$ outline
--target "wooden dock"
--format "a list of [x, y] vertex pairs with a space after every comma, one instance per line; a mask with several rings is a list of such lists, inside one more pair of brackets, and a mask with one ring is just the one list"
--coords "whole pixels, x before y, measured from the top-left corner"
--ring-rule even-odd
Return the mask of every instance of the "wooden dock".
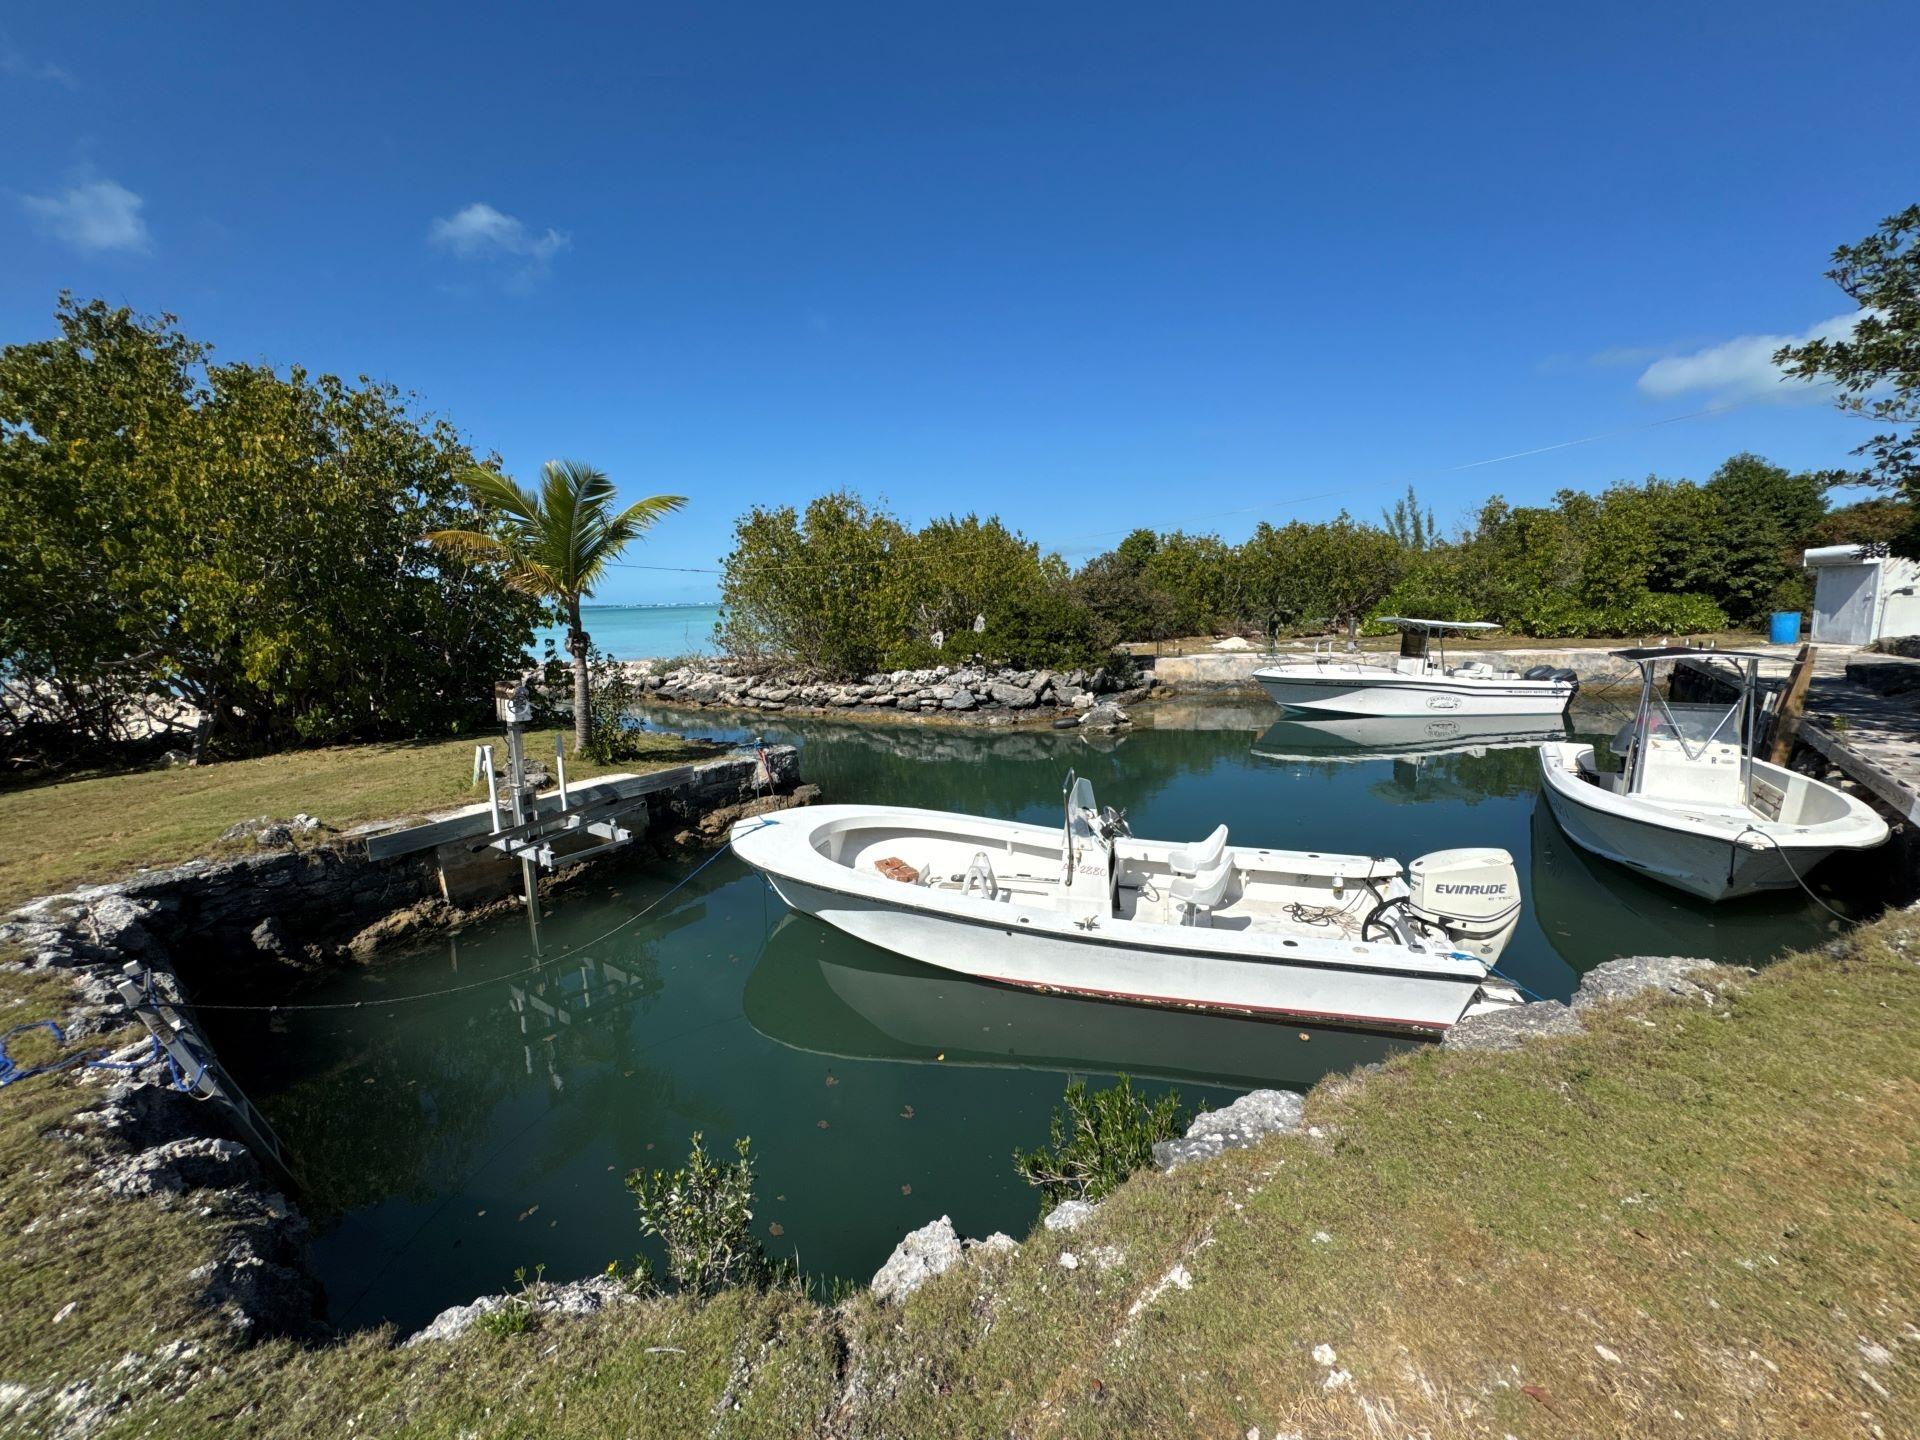
[[[1805, 715], [1798, 741], [1821, 754], [1898, 819], [1920, 822], [1920, 660], [1866, 653], [1850, 647], [1822, 647], [1818, 652], [1805, 700]], [[1776, 689], [1784, 685], [1791, 667], [1792, 652], [1782, 652], [1782, 657], [1761, 662], [1761, 682]], [[1703, 678], [1716, 679], [1709, 662], [1684, 661], [1683, 666]]]

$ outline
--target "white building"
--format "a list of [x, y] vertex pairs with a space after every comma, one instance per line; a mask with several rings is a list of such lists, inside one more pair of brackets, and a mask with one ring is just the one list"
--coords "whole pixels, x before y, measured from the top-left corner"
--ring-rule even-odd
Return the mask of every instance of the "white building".
[[1910, 560], [1876, 554], [1868, 546], [1838, 545], [1805, 550], [1802, 564], [1816, 573], [1810, 640], [1816, 643], [1865, 645], [1884, 636], [1920, 635], [1920, 566]]

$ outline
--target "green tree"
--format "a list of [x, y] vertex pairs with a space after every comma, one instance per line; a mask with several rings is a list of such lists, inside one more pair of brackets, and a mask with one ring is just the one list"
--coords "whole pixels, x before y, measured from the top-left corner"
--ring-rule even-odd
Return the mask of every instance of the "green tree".
[[1073, 593], [1092, 616], [1105, 645], [1164, 639], [1176, 633], [1175, 608], [1170, 596], [1149, 581], [1142, 566], [1131, 562], [1125, 552], [1116, 549], [1089, 559], [1072, 580]]
[[1239, 573], [1233, 550], [1216, 535], [1191, 535], [1177, 531], [1160, 536], [1153, 552], [1144, 562], [1141, 573], [1147, 583], [1168, 597], [1173, 609], [1172, 623], [1176, 633], [1189, 635], [1209, 633], [1233, 620], [1240, 608]]
[[494, 469], [473, 466], [464, 476], [466, 487], [485, 515], [485, 528], [439, 529], [428, 534], [433, 543], [452, 553], [502, 565], [509, 587], [556, 604], [567, 626], [567, 648], [572, 661], [575, 750], [586, 750], [591, 738], [588, 656], [591, 641], [582, 623], [582, 603], [620, 554], [661, 518], [685, 506], [685, 496], [664, 494], [647, 497], [616, 511], [617, 488], [605, 473], [575, 461], [547, 461], [538, 491], [523, 488]]
[[1309, 620], [1327, 617], [1306, 561], [1313, 542], [1314, 527], [1297, 520], [1279, 528], [1263, 521], [1237, 552], [1238, 583], [1246, 613], [1258, 623], [1269, 640]]
[[1409, 484], [1405, 496], [1398, 499], [1391, 508], [1382, 510], [1382, 525], [1404, 548], [1414, 551], [1423, 551], [1441, 541], [1432, 509], [1421, 507], [1413, 485]]
[[828, 675], [858, 675], [878, 669], [891, 649], [908, 641], [913, 624], [913, 595], [904, 559], [912, 536], [890, 513], [870, 507], [852, 492], [841, 491], [814, 499], [802, 515], [792, 507], [756, 507], [736, 521], [733, 546], [723, 565], [720, 643], [732, 655], [786, 660]]
[[[1790, 376], [1833, 383], [1841, 410], [1892, 427], [1866, 441], [1854, 452], [1871, 458], [1870, 476], [1909, 502], [1920, 501], [1920, 207], [1919, 203], [1885, 219], [1871, 236], [1835, 251], [1827, 275], [1860, 309], [1850, 335], [1781, 348], [1773, 358]], [[1920, 557], [1920, 528], [1910, 528], [1893, 542], [1897, 554]]]
[[1360, 624], [1395, 587], [1405, 561], [1405, 551], [1390, 533], [1375, 527], [1356, 523], [1344, 510], [1332, 523], [1313, 527], [1306, 558], [1309, 580], [1318, 599], [1317, 604], [1332, 621], [1346, 626], [1350, 639], [1357, 635]]
[[0, 514], [0, 672], [49, 699], [54, 717], [95, 744], [117, 740], [127, 699], [154, 692], [187, 700], [202, 716], [197, 747], [450, 732], [478, 719], [476, 679], [519, 663], [542, 608], [484, 570], [434, 550], [424, 533], [473, 523], [474, 513], [457, 479], [475, 458], [450, 423], [417, 419], [410, 398], [392, 387], [254, 364], [216, 364], [209, 346], [181, 335], [174, 320], [61, 297], [55, 337], [0, 350], [0, 478], [9, 500]]
[[1798, 552], [1825, 513], [1828, 477], [1809, 473], [1792, 473], [1753, 454], [1739, 454], [1722, 463], [1703, 488], [1714, 504], [1717, 520], [1711, 551], [1720, 572], [1694, 588], [1705, 590], [1738, 623], [1752, 624], [1776, 608], [1798, 609], [1807, 601], [1806, 586]]

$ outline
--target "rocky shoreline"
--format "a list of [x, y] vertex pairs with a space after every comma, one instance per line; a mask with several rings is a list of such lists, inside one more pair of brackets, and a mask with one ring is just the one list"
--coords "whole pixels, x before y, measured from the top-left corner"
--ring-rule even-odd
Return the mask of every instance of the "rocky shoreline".
[[[227, 837], [240, 853], [141, 872], [132, 878], [43, 897], [12, 912], [0, 926], [0, 941], [24, 956], [9, 969], [62, 972], [71, 982], [70, 1000], [55, 1018], [69, 1049], [118, 1034], [136, 1022], [115, 986], [132, 963], [151, 977], [155, 998], [191, 1016], [194, 993], [271, 1004], [330, 967], [362, 961], [382, 944], [428, 930], [456, 926], [523, 902], [517, 897], [462, 910], [439, 896], [437, 870], [428, 855], [373, 861], [366, 854], [367, 829], [341, 836], [305, 816], [287, 822], [260, 817], [238, 823]], [[204, 1219], [214, 1260], [183, 1275], [154, 1275], [154, 1283], [184, 1289], [243, 1343], [277, 1336], [310, 1341], [328, 1336], [323, 1291], [312, 1263], [309, 1226], [268, 1165], [235, 1138], [219, 1109], [184, 1091], [145, 1033], [93, 1067], [78, 1067], [57, 1079], [97, 1093], [67, 1126], [47, 1134], [48, 1143], [76, 1147], [86, 1176], [75, 1202], [188, 1204]], [[797, 785], [792, 747], [769, 747], [783, 793], [764, 797], [749, 788], [750, 763], [724, 768], [720, 786], [695, 784], [685, 805], [665, 796], [651, 819], [657, 841], [694, 850], [721, 842], [732, 817], [811, 799], [814, 788]], [[67, 1386], [57, 1397], [12, 1396], [15, 1406], [46, 1399], [58, 1413], [60, 1434], [86, 1434], [132, 1397], [192, 1383], [200, 1347], [181, 1340], [128, 1356], [112, 1372]], [[593, 1308], [606, 1296], [592, 1285], [592, 1300], [566, 1300], [563, 1309]]]
[[997, 669], [969, 665], [877, 672], [855, 680], [831, 681], [783, 668], [758, 666], [739, 660], [721, 659], [657, 672], [650, 661], [628, 662], [628, 673], [649, 699], [687, 706], [876, 717], [894, 715], [999, 725], [1036, 721], [1108, 730], [1130, 723], [1123, 706], [1148, 697], [1154, 685], [1151, 671], [1127, 678], [1103, 666], [1091, 670]]

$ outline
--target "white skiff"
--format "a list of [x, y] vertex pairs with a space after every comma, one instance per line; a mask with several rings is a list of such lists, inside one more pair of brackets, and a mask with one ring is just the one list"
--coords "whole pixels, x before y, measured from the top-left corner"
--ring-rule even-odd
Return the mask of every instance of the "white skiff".
[[1132, 838], [1117, 813], [1096, 808], [1090, 783], [1069, 776], [1064, 823], [1057, 829], [962, 814], [886, 806], [828, 805], [740, 821], [731, 835], [736, 853], [764, 874], [787, 905], [887, 950], [936, 967], [1008, 985], [1134, 1003], [1394, 1030], [1440, 1032], [1472, 1012], [1519, 1003], [1519, 993], [1491, 970], [1519, 921], [1520, 897], [1512, 858], [1502, 850], [1438, 851], [1403, 867], [1396, 859], [1230, 846], [1225, 826], [1190, 846]]

